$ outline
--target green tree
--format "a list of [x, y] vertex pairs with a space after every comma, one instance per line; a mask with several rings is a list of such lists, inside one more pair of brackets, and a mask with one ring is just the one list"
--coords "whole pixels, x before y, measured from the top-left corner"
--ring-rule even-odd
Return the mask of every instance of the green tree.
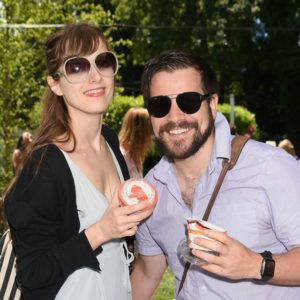
[[[267, 138], [278, 139], [286, 133], [295, 143], [300, 150], [300, 130], [298, 124], [300, 109], [298, 98], [300, 92], [299, 77], [300, 67], [299, 44], [300, 8], [296, 0], [277, 1], [259, 0], [219, 0], [215, 1], [205, 0], [186, 1], [182, 0], [161, 1], [137, 0], [71, 0], [67, 1], [55, 0], [3, 0], [0, 9], [0, 25], [11, 24], [56, 24], [60, 26], [69, 22], [88, 21], [97, 24], [104, 24], [103, 29], [117, 53], [121, 63], [119, 92], [124, 91], [128, 95], [140, 95], [140, 76], [145, 61], [164, 49], [175, 48], [190, 49], [203, 55], [211, 62], [221, 83], [221, 102], [228, 102], [229, 94], [234, 93], [239, 105], [245, 106], [256, 115], [258, 125]], [[54, 28], [30, 28], [24, 27], [0, 27], [0, 179], [0, 194], [6, 183], [12, 175], [10, 158], [18, 133], [25, 129], [34, 130], [39, 122], [35, 112], [44, 90], [46, 74], [42, 48], [43, 41]]]
[[119, 22], [128, 25], [120, 28], [123, 34], [131, 39], [131, 45], [127, 53], [127, 64], [122, 71], [125, 90], [128, 94], [139, 93], [139, 79], [145, 61], [164, 49], [177, 48], [189, 49], [208, 58], [217, 72], [221, 85], [221, 102], [228, 102], [229, 94], [234, 93], [239, 100], [239, 104], [247, 107], [256, 114], [258, 123], [267, 139], [278, 139], [285, 134], [293, 138], [300, 150], [300, 130], [298, 124], [298, 120], [300, 116], [299, 86], [300, 58], [299, 52], [300, 42], [299, 34], [300, 22], [300, 6], [296, 0], [279, 1], [259, 0], [254, 1], [226, 0], [219, 0], [215, 1], [205, 0], [186, 1], [182, 0], [161, 1], [155, 0], [111, 0], [115, 7], [115, 14]]
[[296, 145], [298, 150], [300, 150], [300, 129], [299, 125], [300, 109], [300, 103], [298, 99], [300, 92], [300, 87], [299, 83], [300, 73], [300, 8], [298, 1], [293, 0], [281, 1], [270, 1], [264, 0], [261, 5], [260, 11], [257, 16], [264, 23], [266, 36], [261, 37], [255, 41], [257, 47], [257, 51], [251, 55], [249, 53], [244, 75], [244, 90], [250, 100], [244, 102], [251, 111], [256, 112], [257, 121], [260, 125], [261, 129], [267, 133], [267, 138], [278, 140], [286, 134]]
[[[131, 44], [128, 62], [136, 66], [142, 67], [146, 60], [163, 50], [173, 48], [179, 48], [188, 49], [200, 53], [204, 56], [209, 57], [212, 63], [218, 71], [223, 90], [229, 87], [231, 92], [237, 92], [233, 88], [240, 89], [238, 84], [230, 86], [233, 82], [238, 82], [241, 67], [244, 56], [244, 51], [248, 53], [255, 45], [251, 45], [251, 40], [252, 32], [248, 30], [238, 30], [239, 27], [251, 28], [254, 24], [253, 17], [259, 10], [259, 6], [260, 0], [254, 1], [227, 1], [229, 0], [209, 1], [202, 0], [194, 1], [186, 1], [180, 0], [164, 1], [154, 0], [150, 1], [144, 0], [126, 0], [122, 1], [112, 0], [110, 1], [115, 4], [115, 15], [121, 22], [133, 26], [123, 27], [124, 33], [131, 37]], [[140, 25], [135, 28], [133, 24]]]

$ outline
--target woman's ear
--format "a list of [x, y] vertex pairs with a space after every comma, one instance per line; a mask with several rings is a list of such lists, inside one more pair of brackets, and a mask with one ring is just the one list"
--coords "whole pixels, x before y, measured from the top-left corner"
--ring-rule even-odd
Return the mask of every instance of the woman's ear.
[[214, 118], [216, 117], [218, 104], [218, 93], [217, 95], [216, 93], [212, 95], [209, 104]]
[[61, 90], [59, 81], [55, 80], [54, 79], [52, 76], [48, 76], [47, 78], [47, 82], [50, 88], [53, 92], [54, 93], [58, 96], [63, 96], [63, 94]]

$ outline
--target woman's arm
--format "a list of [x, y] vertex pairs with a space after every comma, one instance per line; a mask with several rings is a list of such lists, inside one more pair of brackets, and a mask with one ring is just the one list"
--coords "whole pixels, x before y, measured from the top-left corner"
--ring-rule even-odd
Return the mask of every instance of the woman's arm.
[[79, 221], [76, 208], [75, 189], [72, 176], [62, 153], [55, 146], [50, 146], [36, 174], [36, 168], [41, 157], [40, 153], [34, 155], [24, 169], [15, 186], [6, 197], [5, 204], [7, 217], [11, 230], [15, 249], [17, 256], [18, 278], [23, 288], [32, 290], [53, 287], [57, 292], [65, 280], [72, 272], [82, 267], [88, 267], [100, 270], [96, 256], [84, 233], [79, 233]]

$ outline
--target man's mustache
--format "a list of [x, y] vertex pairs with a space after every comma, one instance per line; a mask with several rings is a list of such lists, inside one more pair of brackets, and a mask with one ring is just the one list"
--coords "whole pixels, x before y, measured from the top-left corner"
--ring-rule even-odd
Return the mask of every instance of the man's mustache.
[[162, 132], [166, 131], [170, 132], [169, 131], [178, 129], [182, 128], [186, 128], [191, 129], [191, 128], [198, 129], [198, 124], [199, 123], [195, 122], [182, 121], [176, 122], [171, 121], [167, 123], [160, 128], [159, 133], [164, 133]]

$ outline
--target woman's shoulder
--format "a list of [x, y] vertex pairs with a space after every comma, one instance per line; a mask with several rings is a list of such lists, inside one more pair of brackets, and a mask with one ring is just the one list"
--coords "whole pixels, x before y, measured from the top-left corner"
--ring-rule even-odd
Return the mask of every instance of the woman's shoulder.
[[21, 150], [16, 148], [13, 152], [13, 155], [18, 155], [21, 151]]
[[34, 150], [32, 153], [31, 158], [33, 158], [35, 160], [44, 160], [48, 162], [49, 161], [55, 163], [57, 162], [57, 159], [61, 161], [64, 157], [62, 153], [58, 147], [56, 145], [52, 144], [48, 144], [48, 145], [43, 146]]
[[127, 168], [126, 163], [122, 154], [119, 147], [119, 140], [117, 135], [113, 129], [108, 126], [103, 124], [101, 133], [104, 137], [107, 142], [112, 149], [118, 161], [122, 171], [124, 178], [124, 179], [128, 179], [129, 177], [128, 169]]
[[116, 133], [110, 126], [103, 124], [102, 127], [101, 133], [104, 137], [105, 139], [110, 145], [111, 146], [115, 147], [119, 147], [119, 142], [118, 137]]
[[61, 187], [69, 187], [74, 185], [72, 174], [67, 162], [61, 150], [57, 146], [50, 144], [39, 148], [33, 151], [29, 159], [26, 163], [18, 179], [18, 183], [21, 187], [23, 185], [21, 184], [28, 185], [29, 182], [31, 186], [38, 185], [41, 183], [49, 182], [53, 182], [53, 184], [56, 184]]
[[64, 177], [68, 171], [68, 165], [64, 156], [62, 152], [55, 144], [49, 144], [34, 150], [30, 156], [29, 160], [26, 164], [25, 169], [30, 172], [30, 171], [36, 174], [40, 172], [54, 173], [57, 174], [54, 176]]

